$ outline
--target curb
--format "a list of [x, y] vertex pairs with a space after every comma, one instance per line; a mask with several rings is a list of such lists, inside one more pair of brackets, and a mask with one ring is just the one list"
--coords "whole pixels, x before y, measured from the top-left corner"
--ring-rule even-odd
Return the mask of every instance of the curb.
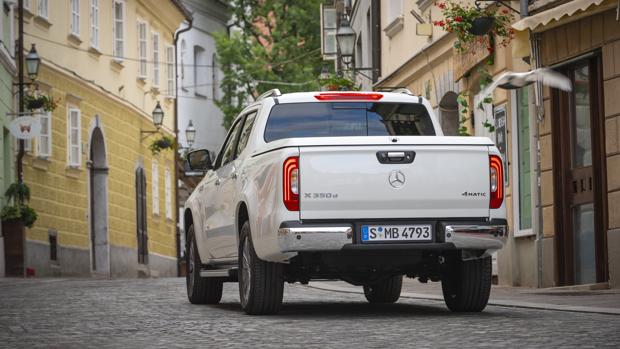
[[[488, 305], [494, 306], [514, 308], [520, 308], [570, 312], [589, 313], [611, 315], [620, 315], [620, 309], [581, 306], [563, 305], [515, 301], [494, 299], [489, 299]], [[355, 288], [349, 287], [334, 286], [321, 282], [314, 282], [306, 287], [327, 291], [357, 294], [363, 294], [363, 292]], [[405, 298], [431, 300], [443, 302], [443, 296], [429, 294], [402, 292], [401, 297]]]

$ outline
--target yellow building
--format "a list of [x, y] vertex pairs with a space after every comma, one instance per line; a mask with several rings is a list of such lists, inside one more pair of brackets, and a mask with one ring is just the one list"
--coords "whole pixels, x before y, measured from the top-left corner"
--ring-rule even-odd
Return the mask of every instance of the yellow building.
[[[174, 152], [168, 149], [154, 155], [149, 147], [153, 141], [165, 135], [174, 138], [174, 32], [189, 15], [179, 1], [133, 0], [24, 0], [27, 6], [24, 29], [26, 49], [35, 44], [42, 61], [37, 81], [39, 93], [53, 97], [58, 105], [54, 111], [41, 116], [42, 131], [40, 136], [27, 144], [27, 154], [24, 160], [24, 179], [31, 189], [31, 206], [38, 212], [38, 221], [26, 233], [25, 267], [34, 269], [36, 275], [85, 275], [94, 274], [108, 276], [177, 275], [177, 260], [174, 167]], [[163, 124], [158, 133], [140, 133], [155, 130], [151, 114], [158, 102], [164, 111]]]

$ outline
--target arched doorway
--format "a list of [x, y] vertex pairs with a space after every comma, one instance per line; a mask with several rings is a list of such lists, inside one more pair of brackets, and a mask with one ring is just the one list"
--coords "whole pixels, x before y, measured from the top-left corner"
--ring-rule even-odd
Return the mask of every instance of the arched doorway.
[[441, 126], [445, 136], [455, 136], [459, 134], [459, 115], [457, 98], [458, 96], [455, 92], [449, 91], [442, 98], [439, 104]]
[[90, 140], [89, 169], [89, 179], [90, 219], [91, 257], [92, 271], [99, 273], [109, 274], [109, 249], [108, 226], [108, 172], [104, 136], [100, 127], [96, 126], [92, 131]]

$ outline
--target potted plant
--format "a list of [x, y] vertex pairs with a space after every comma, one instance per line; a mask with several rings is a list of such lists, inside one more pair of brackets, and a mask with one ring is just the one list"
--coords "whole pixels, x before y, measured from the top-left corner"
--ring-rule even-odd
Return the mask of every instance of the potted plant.
[[175, 147], [175, 142], [173, 138], [168, 136], [163, 135], [159, 138], [154, 140], [149, 147], [153, 155], [159, 154], [162, 150], [171, 149]]
[[[499, 37], [497, 43], [503, 46], [507, 46], [514, 36], [514, 30], [510, 27], [513, 17], [507, 8], [501, 9], [491, 6], [482, 9], [477, 6], [465, 5], [450, 1], [441, 2], [436, 5], [442, 12], [444, 19], [437, 21], [433, 21], [433, 24], [442, 28], [449, 33], [454, 33], [457, 38], [454, 44], [454, 48], [459, 52], [463, 53], [467, 51], [470, 43], [476, 42], [485, 43], [489, 52], [493, 52], [493, 42], [492, 37]], [[480, 37], [489, 34], [486, 38]]]
[[347, 78], [333, 74], [323, 79], [319, 79], [319, 83], [321, 87], [325, 87], [328, 91], [335, 91], [342, 90], [355, 91], [359, 90], [355, 84], [355, 82]]
[[43, 109], [45, 111], [53, 111], [57, 106], [58, 102], [52, 98], [54, 97], [43, 95], [37, 95], [39, 96], [33, 94], [29, 95], [28, 94], [24, 96], [24, 100], [25, 108], [29, 110]]
[[5, 194], [8, 204], [4, 207], [0, 213], [0, 217], [4, 239], [6, 274], [9, 276], [23, 276], [24, 257], [23, 253], [24, 249], [25, 231], [25, 227], [31, 228], [37, 220], [37, 215], [34, 209], [28, 206], [27, 203], [30, 197], [30, 191], [27, 184], [18, 182], [10, 185]]

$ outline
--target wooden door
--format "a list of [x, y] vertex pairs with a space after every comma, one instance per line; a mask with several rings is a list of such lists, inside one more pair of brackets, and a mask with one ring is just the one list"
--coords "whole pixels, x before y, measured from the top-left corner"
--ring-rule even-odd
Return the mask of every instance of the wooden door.
[[136, 212], [137, 234], [137, 243], [138, 263], [143, 264], [148, 264], [148, 238], [147, 223], [146, 190], [146, 178], [143, 167], [136, 170], [136, 182], [135, 186], [136, 190]]
[[600, 56], [595, 56], [559, 69], [573, 82], [573, 91], [568, 93], [554, 90], [552, 95], [553, 107], [553, 137], [556, 244], [558, 281], [559, 285], [586, 284], [606, 281], [605, 215], [606, 209], [603, 194], [605, 190], [605, 162], [601, 88], [602, 76], [600, 69]]

